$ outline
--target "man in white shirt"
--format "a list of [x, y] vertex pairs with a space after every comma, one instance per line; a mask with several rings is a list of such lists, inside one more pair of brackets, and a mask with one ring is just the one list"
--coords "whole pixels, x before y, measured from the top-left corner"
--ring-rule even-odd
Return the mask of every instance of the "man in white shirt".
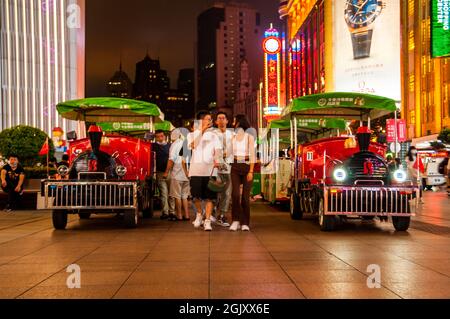
[[210, 176], [217, 176], [219, 164], [222, 152], [222, 146], [216, 133], [212, 128], [212, 118], [209, 112], [203, 111], [198, 113], [197, 118], [197, 122], [193, 132], [188, 135], [188, 145], [192, 152], [189, 170], [191, 193], [198, 212], [193, 226], [197, 228], [202, 225], [201, 202], [203, 199], [206, 203], [205, 212], [206, 218], [204, 224], [205, 231], [211, 231], [211, 215], [213, 208], [213, 201], [216, 200], [217, 194], [212, 191], [208, 188], [208, 184]]
[[[188, 200], [190, 192], [190, 188], [186, 163], [185, 158], [187, 154], [183, 154], [183, 138], [180, 129], [175, 129], [171, 134], [172, 144], [170, 148], [168, 164], [164, 176], [166, 178], [170, 176], [170, 187], [169, 196], [175, 200], [176, 214], [178, 215], [169, 217], [169, 220], [174, 221], [190, 221], [189, 215]], [[184, 216], [182, 216], [182, 207], [184, 211]]]
[[226, 112], [217, 112], [215, 123], [217, 127], [216, 131], [222, 146], [222, 151], [223, 159], [222, 159], [218, 175], [222, 180], [226, 181], [226, 186], [224, 191], [217, 194], [217, 205], [216, 207], [218, 214], [216, 223], [224, 227], [228, 227], [231, 225], [227, 222], [226, 215], [228, 213], [231, 196], [231, 179], [230, 175], [231, 171], [231, 165], [234, 159], [233, 154], [233, 146], [232, 142], [233, 136], [233, 129], [227, 128], [228, 124], [228, 118]]

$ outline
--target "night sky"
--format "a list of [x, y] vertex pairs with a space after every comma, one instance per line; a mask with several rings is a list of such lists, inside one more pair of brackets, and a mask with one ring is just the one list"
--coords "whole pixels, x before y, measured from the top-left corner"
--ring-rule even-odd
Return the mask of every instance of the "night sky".
[[[171, 81], [171, 86], [175, 89], [179, 69], [184, 68], [194, 67], [194, 44], [196, 36], [196, 19], [199, 13], [211, 6], [215, 2], [210, 0], [86, 0], [86, 97], [107, 95], [106, 83], [118, 68], [121, 54], [123, 69], [134, 82], [135, 64], [144, 58], [147, 49], [151, 58], [160, 58], [161, 67], [167, 70]], [[265, 29], [272, 21], [275, 25], [279, 22], [278, 13], [278, 0], [247, 0], [242, 2], [247, 2], [260, 12], [262, 25]]]

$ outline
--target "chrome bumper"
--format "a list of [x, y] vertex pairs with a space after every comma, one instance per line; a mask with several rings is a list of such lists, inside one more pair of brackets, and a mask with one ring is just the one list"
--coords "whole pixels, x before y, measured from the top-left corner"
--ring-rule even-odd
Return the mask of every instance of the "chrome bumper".
[[43, 181], [43, 188], [45, 199], [45, 209], [91, 209], [96, 210], [119, 209], [135, 209], [138, 205], [138, 182], [116, 181]]
[[327, 215], [339, 215], [394, 216], [412, 216], [416, 210], [417, 204], [417, 200], [419, 197], [419, 188], [414, 186], [408, 187], [377, 187], [333, 186], [324, 186], [324, 213]]

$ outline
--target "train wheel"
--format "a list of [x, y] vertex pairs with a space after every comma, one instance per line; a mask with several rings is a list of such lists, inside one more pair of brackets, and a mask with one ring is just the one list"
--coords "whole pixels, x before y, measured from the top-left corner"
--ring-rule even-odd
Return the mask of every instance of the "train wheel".
[[138, 210], [136, 209], [129, 209], [131, 210], [126, 210], [124, 213], [124, 218], [125, 224], [127, 228], [133, 228], [137, 227], [138, 221], [138, 215], [139, 217]]
[[325, 215], [324, 210], [324, 201], [322, 197], [319, 201], [318, 208], [319, 220], [320, 230], [323, 231], [332, 231], [335, 229], [336, 221], [336, 217], [333, 215]]
[[292, 192], [290, 196], [290, 215], [293, 220], [298, 220], [302, 219], [303, 215], [303, 212], [301, 211], [299, 206], [300, 202], [299, 197], [295, 192]]
[[392, 222], [394, 227], [397, 231], [405, 231], [409, 228], [410, 222], [410, 217], [393, 216], [392, 218]]
[[78, 214], [80, 219], [89, 219], [91, 215], [91, 213], [80, 213]]
[[54, 228], [60, 230], [64, 230], [66, 227], [67, 226], [68, 214], [66, 210], [53, 210], [52, 213], [52, 219]]

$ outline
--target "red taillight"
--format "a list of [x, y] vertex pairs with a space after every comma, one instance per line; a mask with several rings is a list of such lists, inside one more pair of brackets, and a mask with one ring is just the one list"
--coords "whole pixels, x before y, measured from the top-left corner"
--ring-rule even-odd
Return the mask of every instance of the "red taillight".
[[400, 191], [400, 193], [399, 191], [400, 195], [410, 195], [414, 192], [410, 191]]

